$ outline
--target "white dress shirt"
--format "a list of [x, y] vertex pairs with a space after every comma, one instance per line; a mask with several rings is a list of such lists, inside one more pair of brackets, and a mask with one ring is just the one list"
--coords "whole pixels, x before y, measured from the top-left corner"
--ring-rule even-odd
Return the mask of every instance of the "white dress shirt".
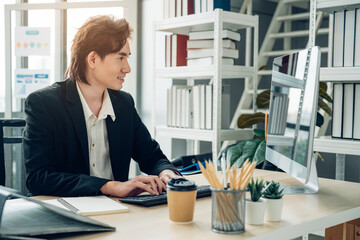
[[111, 101], [107, 90], [106, 89], [103, 95], [103, 101], [101, 109], [97, 118], [89, 107], [85, 100], [77, 83], [76, 84], [78, 93], [82, 104], [86, 125], [88, 141], [89, 154], [90, 176], [94, 176], [107, 179], [114, 180], [110, 159], [108, 137], [106, 125], [106, 119], [109, 114], [114, 122], [116, 119]]

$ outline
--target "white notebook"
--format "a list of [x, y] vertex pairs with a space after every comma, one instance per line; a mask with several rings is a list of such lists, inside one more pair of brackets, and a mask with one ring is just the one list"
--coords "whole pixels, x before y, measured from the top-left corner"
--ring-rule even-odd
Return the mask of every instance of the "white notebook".
[[62, 197], [55, 199], [48, 200], [42, 201], [74, 212], [78, 214], [86, 216], [99, 215], [115, 213], [127, 212], [128, 208], [124, 205], [105, 196], [91, 196], [87, 197]]

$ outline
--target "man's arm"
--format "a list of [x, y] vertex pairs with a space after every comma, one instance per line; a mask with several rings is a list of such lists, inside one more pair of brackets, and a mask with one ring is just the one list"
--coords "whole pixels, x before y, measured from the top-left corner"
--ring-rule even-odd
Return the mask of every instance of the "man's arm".
[[151, 136], [145, 125], [144, 125], [134, 107], [133, 117], [134, 121], [134, 142], [133, 147], [132, 158], [139, 163], [140, 170], [148, 174], [153, 175], [160, 175], [162, 171], [167, 169], [172, 171], [175, 175], [169, 174], [164, 174], [169, 172], [167, 171], [163, 173], [163, 177], [174, 177], [180, 175], [177, 170], [175, 166], [171, 163], [163, 153], [159, 145]]

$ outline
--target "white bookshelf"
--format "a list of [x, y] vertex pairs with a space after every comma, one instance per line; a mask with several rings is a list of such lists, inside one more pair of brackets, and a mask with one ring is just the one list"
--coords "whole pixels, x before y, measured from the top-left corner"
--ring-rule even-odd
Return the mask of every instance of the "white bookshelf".
[[[200, 66], [196, 67], [190, 66], [177, 67], [161, 68], [156, 70], [156, 78], [175, 78], [182, 79], [186, 78], [207, 79], [212, 78], [215, 74], [216, 68], [213, 64], [208, 66]], [[240, 77], [238, 76], [245, 77], [251, 77], [255, 76], [255, 71], [253, 67], [225, 65], [222, 66], [221, 74], [222, 78], [227, 79], [236, 79]]]
[[[336, 179], [344, 180], [345, 166], [345, 155], [360, 155], [360, 141], [356, 140], [343, 139], [333, 138], [330, 136], [322, 136], [314, 138], [314, 151], [332, 153], [336, 154]], [[360, 82], [360, 67], [326, 67], [320, 69], [320, 81], [327, 82]], [[360, 0], [345, 0], [341, 1], [335, 0], [316, 0], [316, 6], [317, 10], [323, 11], [332, 14], [337, 11], [351, 10], [360, 7]], [[330, 60], [331, 63], [331, 54], [329, 54]], [[332, 49], [330, 49], [329, 53], [332, 53]]]
[[[216, 161], [217, 155], [220, 150], [221, 142], [228, 140], [239, 140], [248, 139], [253, 137], [253, 133], [251, 129], [221, 129], [221, 92], [223, 79], [236, 79], [253, 78], [254, 89], [256, 89], [258, 62], [257, 58], [258, 48], [258, 16], [254, 16], [224, 11], [217, 9], [212, 12], [203, 13], [174, 18], [170, 18], [155, 22], [153, 34], [154, 40], [154, 54], [156, 54], [156, 32], [166, 32], [187, 35], [191, 32], [196, 31], [214, 31], [214, 65], [196, 67], [192, 66], [176, 67], [161, 67], [154, 64], [152, 124], [154, 136], [163, 136], [171, 138], [184, 139], [199, 141], [207, 141], [212, 142], [213, 159]], [[212, 130], [182, 128], [159, 126], [156, 121], [156, 80], [161, 78], [174, 79], [186, 79], [188, 85], [194, 85], [196, 80], [209, 79], [213, 86], [213, 111]], [[224, 29], [229, 29], [235, 31], [248, 28], [253, 29], [253, 41], [252, 62], [251, 66], [222, 65], [222, 47], [222, 39], [219, 33]], [[241, 41], [246, 41], [245, 36], [241, 36]], [[198, 154], [198, 150], [195, 146], [194, 154]], [[162, 94], [165, 102], [166, 100], [166, 93]], [[245, 54], [241, 51], [240, 54]]]
[[214, 130], [193, 129], [185, 128], [181, 128], [162, 126], [157, 126], [156, 129], [157, 134], [168, 137], [182, 139], [189, 139], [203, 141], [211, 141], [214, 139], [214, 135], [219, 134], [221, 141], [230, 140], [243, 140], [248, 139], [253, 137], [253, 129], [222, 129], [217, 134]]

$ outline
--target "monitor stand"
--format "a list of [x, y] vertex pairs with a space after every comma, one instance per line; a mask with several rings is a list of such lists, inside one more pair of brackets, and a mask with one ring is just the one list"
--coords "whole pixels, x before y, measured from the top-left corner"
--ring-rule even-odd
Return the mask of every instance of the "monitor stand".
[[284, 188], [283, 193], [288, 195], [297, 194], [314, 194], [318, 192], [319, 188], [318, 180], [315, 157], [314, 156], [311, 162], [310, 172], [309, 179], [304, 185], [282, 185], [280, 186]]

